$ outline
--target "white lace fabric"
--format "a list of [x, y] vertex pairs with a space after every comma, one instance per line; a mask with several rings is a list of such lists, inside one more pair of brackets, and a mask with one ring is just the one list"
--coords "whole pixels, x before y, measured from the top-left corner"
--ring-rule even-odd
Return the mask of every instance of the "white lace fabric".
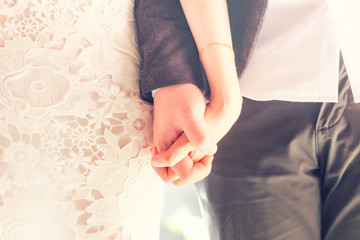
[[140, 57], [138, 53], [133, 12], [133, 0], [0, 0], [0, 240], [137, 240], [158, 239], [158, 229], [162, 199], [162, 184], [151, 168], [149, 161], [152, 132], [152, 107], [140, 99], [138, 78]]

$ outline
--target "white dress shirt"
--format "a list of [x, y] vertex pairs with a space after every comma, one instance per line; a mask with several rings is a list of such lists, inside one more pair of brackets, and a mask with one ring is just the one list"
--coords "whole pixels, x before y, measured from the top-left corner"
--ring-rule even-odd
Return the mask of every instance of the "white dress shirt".
[[355, 102], [360, 102], [360, 17], [355, 9], [360, 10], [360, 4], [354, 0], [269, 0], [267, 9], [262, 27], [259, 33], [258, 38], [246, 69], [240, 78], [240, 85], [243, 96], [256, 100], [279, 100], [309, 102], [336, 102], [338, 94], [338, 79], [340, 50], [341, 50], [355, 99]]

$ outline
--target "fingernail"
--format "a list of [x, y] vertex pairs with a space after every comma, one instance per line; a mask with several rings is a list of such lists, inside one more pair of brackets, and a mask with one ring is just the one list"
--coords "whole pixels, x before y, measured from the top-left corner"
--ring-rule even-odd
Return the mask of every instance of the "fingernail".
[[159, 159], [153, 158], [151, 161], [152, 166], [157, 167], [163, 167], [163, 165], [161, 161]]

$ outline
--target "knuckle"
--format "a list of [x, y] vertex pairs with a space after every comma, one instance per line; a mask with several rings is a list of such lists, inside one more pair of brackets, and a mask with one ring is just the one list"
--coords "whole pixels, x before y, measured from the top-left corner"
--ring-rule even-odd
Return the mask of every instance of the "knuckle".
[[189, 171], [185, 171], [187, 172], [182, 173], [181, 179], [185, 181], [187, 181], [191, 176], [190, 172]]

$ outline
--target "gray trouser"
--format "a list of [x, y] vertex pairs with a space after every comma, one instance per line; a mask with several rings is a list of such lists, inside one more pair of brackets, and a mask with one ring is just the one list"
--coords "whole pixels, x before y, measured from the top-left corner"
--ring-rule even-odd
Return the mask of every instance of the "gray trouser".
[[262, 240], [282, 239], [287, 240], [316, 240], [320, 239], [331, 240], [360, 240], [360, 104], [354, 104], [345, 68], [340, 68], [339, 103], [299, 103], [279, 101], [259, 102], [245, 99], [241, 116], [229, 133], [219, 144], [219, 148], [214, 160], [213, 169], [209, 177], [196, 185], [208, 222], [212, 240], [231, 240], [235, 239]]

